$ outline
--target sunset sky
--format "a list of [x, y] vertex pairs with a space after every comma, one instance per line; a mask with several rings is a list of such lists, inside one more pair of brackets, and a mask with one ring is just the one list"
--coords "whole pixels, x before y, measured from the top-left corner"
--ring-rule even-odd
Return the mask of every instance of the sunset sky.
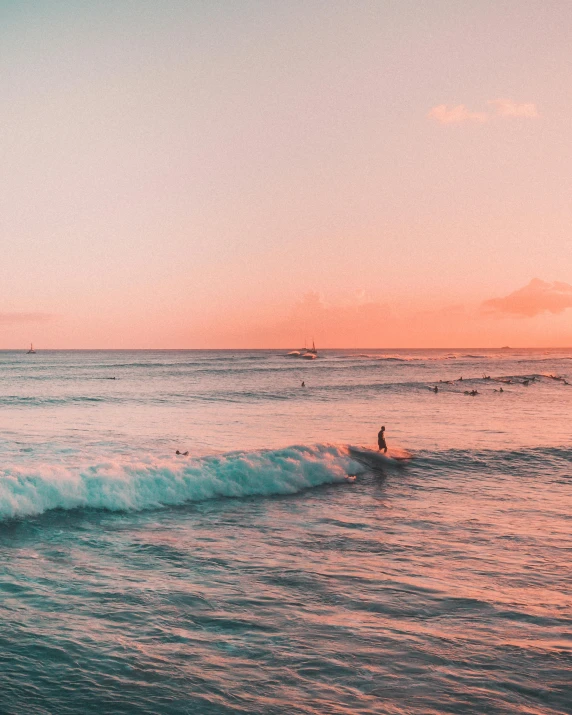
[[572, 346], [572, 4], [567, 0], [354, 0], [236, 2], [152, 0], [0, 0], [0, 348], [102, 348], [300, 347], [306, 337], [322, 347]]

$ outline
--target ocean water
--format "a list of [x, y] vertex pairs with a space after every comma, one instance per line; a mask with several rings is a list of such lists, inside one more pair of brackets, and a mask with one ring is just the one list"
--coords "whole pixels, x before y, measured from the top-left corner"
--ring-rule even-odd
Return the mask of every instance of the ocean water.
[[[323, 351], [314, 362], [285, 357], [284, 351], [78, 351], [0, 352], [0, 714], [131, 713], [192, 714], [517, 713], [553, 715], [572, 711], [572, 384], [572, 350]], [[356, 462], [348, 451], [348, 445], [374, 445], [380, 424], [386, 424], [388, 446], [410, 450], [413, 459], [402, 465]]]

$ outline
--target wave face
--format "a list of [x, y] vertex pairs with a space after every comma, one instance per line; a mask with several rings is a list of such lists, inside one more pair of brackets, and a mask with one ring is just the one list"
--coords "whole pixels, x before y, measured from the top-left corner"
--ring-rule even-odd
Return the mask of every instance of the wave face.
[[317, 445], [312, 447], [294, 446], [279, 450], [234, 453], [198, 459], [177, 458], [116, 460], [71, 468], [40, 464], [32, 468], [4, 467], [0, 470], [0, 519], [37, 515], [51, 509], [66, 509], [89, 508], [115, 511], [143, 509], [225, 497], [267, 496], [292, 494], [324, 484], [344, 481], [346, 475], [359, 472], [361, 467], [350, 459], [345, 449], [331, 445]]

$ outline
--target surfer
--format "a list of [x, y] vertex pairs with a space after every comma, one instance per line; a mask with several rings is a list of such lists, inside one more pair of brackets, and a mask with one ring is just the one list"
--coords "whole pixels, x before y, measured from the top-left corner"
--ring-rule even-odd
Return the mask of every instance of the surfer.
[[181, 452], [178, 450], [176, 450], [176, 455], [183, 456], [187, 456], [189, 455], [189, 451]]
[[301, 386], [302, 387], [304, 388], [305, 386], [305, 381], [302, 381]]
[[387, 445], [385, 439], [385, 426], [381, 426], [381, 428], [378, 434], [378, 447], [379, 451], [384, 451], [382, 452], [387, 453]]
[[438, 388], [436, 385], [433, 389], [434, 393], [437, 394], [438, 392]]

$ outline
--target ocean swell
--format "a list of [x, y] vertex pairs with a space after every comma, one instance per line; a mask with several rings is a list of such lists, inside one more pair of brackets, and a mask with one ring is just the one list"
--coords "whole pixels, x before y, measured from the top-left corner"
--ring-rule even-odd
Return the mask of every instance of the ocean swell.
[[343, 481], [347, 475], [359, 472], [362, 468], [349, 457], [346, 448], [331, 445], [293, 446], [284, 449], [253, 452], [235, 452], [224, 455], [199, 458], [157, 458], [150, 456], [139, 459], [111, 460], [95, 464], [86, 464], [73, 468], [41, 464], [27, 467], [4, 465], [0, 468], [0, 520], [40, 514], [53, 509], [95, 508], [116, 511], [145, 509], [224, 497], [287, 495], [324, 484]]

